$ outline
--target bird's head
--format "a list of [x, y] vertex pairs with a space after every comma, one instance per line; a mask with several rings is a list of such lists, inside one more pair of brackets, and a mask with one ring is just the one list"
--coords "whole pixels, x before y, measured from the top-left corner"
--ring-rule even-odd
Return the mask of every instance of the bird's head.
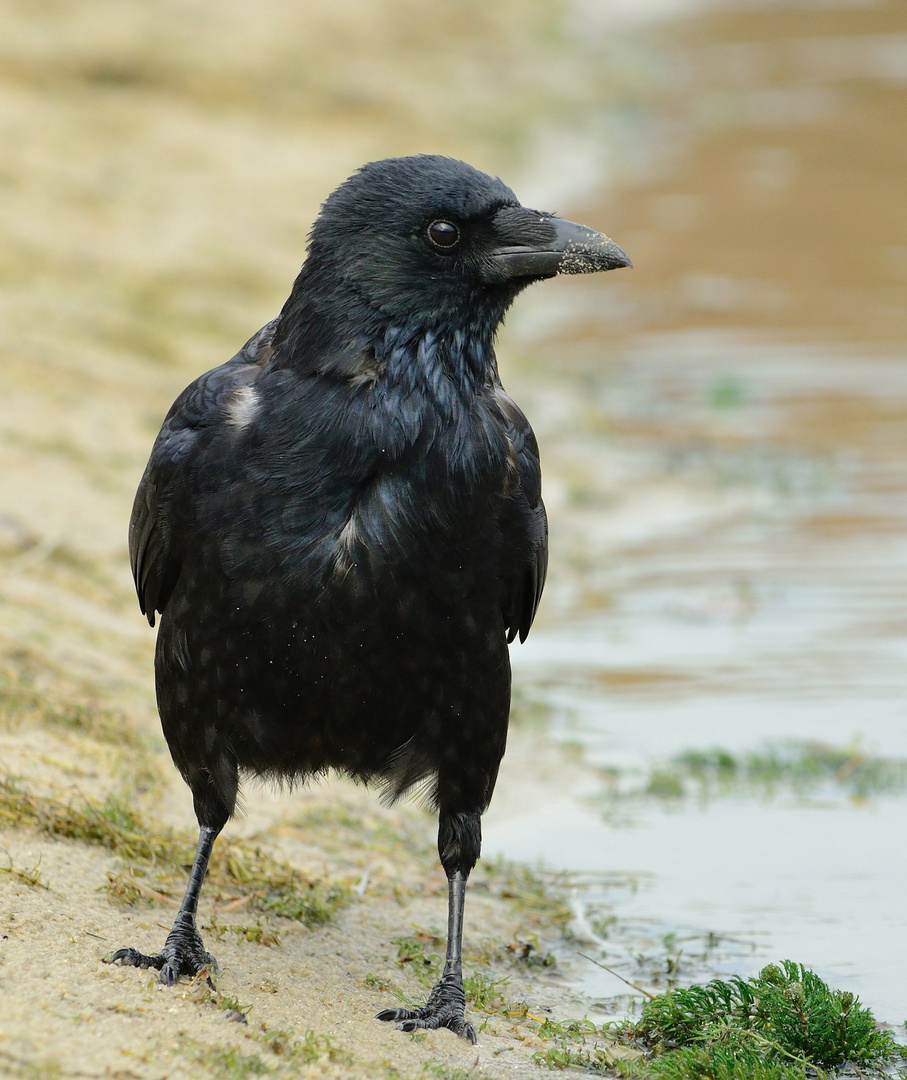
[[492, 334], [514, 297], [529, 283], [561, 273], [587, 273], [632, 265], [626, 254], [605, 235], [546, 213], [524, 208], [505, 183], [455, 159], [430, 154], [367, 163], [332, 193], [325, 202], [311, 234], [306, 277], [332, 281], [393, 322], [414, 323], [435, 329], [485, 329]]

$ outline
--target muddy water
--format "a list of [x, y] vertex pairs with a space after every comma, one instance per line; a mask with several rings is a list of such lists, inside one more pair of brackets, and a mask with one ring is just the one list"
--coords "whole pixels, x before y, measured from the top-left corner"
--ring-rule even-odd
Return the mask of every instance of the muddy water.
[[[577, 899], [581, 948], [632, 980], [657, 984], [718, 971], [748, 972], [783, 956], [808, 964], [895, 1023], [905, 1018], [907, 858], [902, 855], [907, 793], [897, 789], [855, 797], [840, 783], [756, 795], [732, 787], [715, 798], [634, 798], [615, 813], [608, 787], [638, 784], [679, 752], [719, 748], [738, 756], [769, 746], [815, 743], [888, 758], [907, 759], [907, 107], [907, 11], [902, 4], [776, 5], [723, 8], [625, 31], [642, 62], [661, 73], [660, 84], [634, 102], [635, 148], [628, 143], [606, 190], [585, 190], [574, 176], [571, 213], [607, 227], [637, 262], [634, 275], [563, 283], [581, 294], [578, 304], [556, 285], [516, 316], [504, 349], [535, 351], [536, 367], [509, 380], [537, 423], [551, 472], [553, 570], [547, 610], [526, 645], [512, 652], [517, 683], [551, 706], [555, 733], [584, 763], [570, 789], [488, 813], [485, 847], [586, 875]], [[588, 962], [578, 973], [589, 993], [606, 1003], [627, 988]], [[619, 140], [622, 103], [611, 101], [585, 127]], [[540, 191], [557, 199], [556, 178], [536, 176]]]

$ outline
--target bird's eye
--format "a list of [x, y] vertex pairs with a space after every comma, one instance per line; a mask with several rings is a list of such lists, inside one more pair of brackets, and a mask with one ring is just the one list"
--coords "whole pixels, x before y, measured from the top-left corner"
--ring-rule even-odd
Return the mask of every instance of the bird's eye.
[[445, 250], [450, 250], [458, 244], [460, 239], [459, 229], [451, 222], [444, 220], [437, 220], [430, 224], [427, 231], [428, 238], [435, 247]]

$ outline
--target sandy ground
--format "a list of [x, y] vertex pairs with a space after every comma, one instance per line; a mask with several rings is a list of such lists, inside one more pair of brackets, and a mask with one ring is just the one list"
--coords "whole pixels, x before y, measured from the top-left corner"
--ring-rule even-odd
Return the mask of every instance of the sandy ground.
[[[6, 991], [0, 1034], [0, 1076], [241, 1076], [261, 1073], [354, 1076], [423, 1076], [428, 1065], [444, 1076], [457, 1069], [488, 1076], [539, 1075], [530, 1055], [542, 1047], [535, 1018], [583, 1012], [562, 975], [521, 963], [519, 942], [543, 946], [558, 930], [543, 927], [547, 918], [511, 899], [512, 883], [506, 871], [478, 869], [469, 898], [465, 952], [469, 970], [500, 984], [489, 1012], [471, 1010], [474, 1021], [483, 1028], [477, 1048], [445, 1032], [409, 1036], [371, 1019], [381, 1007], [425, 997], [426, 990], [412, 970], [419, 961], [399, 961], [396, 939], [417, 937], [430, 953], [442, 950], [446, 889], [431, 853], [432, 821], [414, 809], [384, 810], [363, 790], [336, 783], [282, 798], [259, 790], [248, 798], [254, 809], [225, 833], [226, 842], [240, 834], [287, 859], [312, 877], [361, 885], [367, 868], [367, 886], [329, 924], [309, 929], [293, 920], [251, 915], [241, 899], [201, 903], [201, 927], [219, 965], [216, 995], [198, 981], [167, 989], [151, 973], [105, 965], [110, 950], [126, 943], [155, 952], [165, 936], [180, 887], [177, 882], [162, 902], [121, 903], [104, 891], [110, 877], [130, 877], [121, 860], [103, 849], [21, 828], [0, 829], [0, 853], [14, 872], [0, 874], [0, 971]], [[96, 795], [99, 776], [80, 766], [67, 743], [40, 738], [41, 759], [80, 773], [70, 791]], [[166, 783], [158, 792], [159, 806], [188, 814], [188, 798]], [[45, 788], [62, 795], [65, 788], [45, 777]], [[261, 940], [244, 939], [250, 926]]]

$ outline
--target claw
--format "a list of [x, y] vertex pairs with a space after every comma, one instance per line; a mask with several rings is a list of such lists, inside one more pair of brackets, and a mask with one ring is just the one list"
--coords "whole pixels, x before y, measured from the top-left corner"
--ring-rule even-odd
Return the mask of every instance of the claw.
[[386, 1022], [396, 1022], [398, 1030], [412, 1032], [418, 1029], [436, 1030], [444, 1026], [475, 1045], [477, 1041], [475, 1029], [465, 1018], [465, 998], [461, 977], [457, 975], [446, 975], [433, 989], [425, 1006], [417, 1009], [394, 1008], [382, 1010], [374, 1018]]
[[[184, 975], [192, 977], [204, 971], [216, 971], [217, 965], [215, 958], [205, 950], [202, 940], [193, 920], [185, 918], [178, 919], [168, 936], [163, 949], [156, 955], [144, 954], [133, 948], [118, 949], [106, 962], [147, 969], [154, 968], [160, 972], [160, 981], [171, 987]], [[206, 982], [214, 990], [214, 985], [209, 975]]]

